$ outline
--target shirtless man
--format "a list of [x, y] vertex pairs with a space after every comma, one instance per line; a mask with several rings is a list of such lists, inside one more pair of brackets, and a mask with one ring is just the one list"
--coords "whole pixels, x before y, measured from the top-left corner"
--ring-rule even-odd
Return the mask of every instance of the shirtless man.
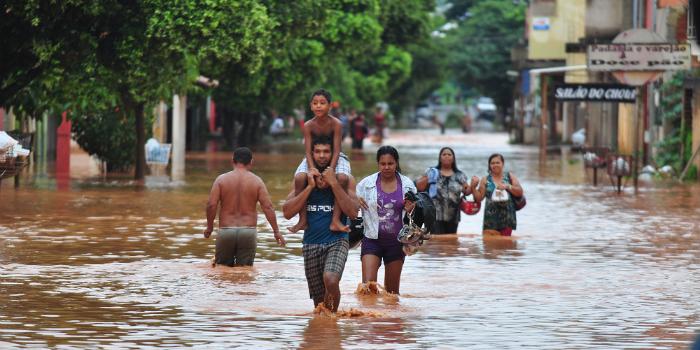
[[219, 232], [216, 242], [215, 264], [221, 264], [231, 266], [253, 265], [257, 243], [256, 227], [257, 223], [257, 211], [256, 206], [259, 202], [268, 222], [271, 226], [277, 243], [282, 247], [287, 243], [279, 231], [273, 206], [266, 187], [261, 179], [250, 171], [252, 164], [252, 153], [248, 148], [243, 147], [235, 149], [233, 157], [233, 170], [217, 177], [212, 187], [206, 209], [207, 225], [203, 233], [205, 238], [209, 238], [213, 230], [213, 226], [219, 204], [222, 206], [219, 215]]

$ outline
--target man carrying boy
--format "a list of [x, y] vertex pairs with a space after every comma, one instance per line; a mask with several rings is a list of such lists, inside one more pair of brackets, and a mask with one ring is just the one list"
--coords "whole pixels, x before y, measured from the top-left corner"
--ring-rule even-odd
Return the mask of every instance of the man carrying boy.
[[333, 312], [337, 311], [340, 299], [339, 283], [342, 276], [347, 258], [349, 246], [347, 233], [342, 231], [333, 231], [328, 227], [335, 211], [341, 212], [351, 218], [356, 218], [360, 204], [355, 194], [355, 185], [352, 176], [348, 177], [349, 185], [347, 192], [340, 186], [333, 168], [329, 166], [332, 152], [331, 140], [327, 137], [318, 137], [313, 144], [313, 164], [320, 174], [315, 176], [307, 172], [307, 184], [302, 190], [291, 193], [283, 205], [283, 213], [287, 220], [302, 210], [307, 213], [308, 226], [303, 235], [303, 252], [305, 270], [310, 296], [316, 307], [322, 302], [326, 308]]
[[[295, 172], [294, 183], [295, 192], [301, 192], [307, 185], [307, 175], [320, 176], [320, 172], [314, 165], [312, 154], [312, 141], [320, 137], [329, 137], [332, 141], [332, 156], [328, 165], [330, 168], [334, 169], [341, 187], [347, 191], [349, 178], [351, 174], [351, 168], [347, 157], [340, 152], [342, 135], [342, 123], [336, 118], [329, 115], [331, 107], [331, 93], [321, 89], [313, 93], [310, 104], [310, 108], [315, 117], [305, 123], [303, 130], [305, 149], [305, 157]], [[333, 214], [330, 226], [331, 231], [340, 231], [349, 232], [350, 228], [341, 221], [340, 211], [336, 209]], [[288, 230], [296, 232], [307, 227], [306, 212], [302, 210], [299, 214], [299, 222]], [[337, 201], [333, 208], [338, 208]]]

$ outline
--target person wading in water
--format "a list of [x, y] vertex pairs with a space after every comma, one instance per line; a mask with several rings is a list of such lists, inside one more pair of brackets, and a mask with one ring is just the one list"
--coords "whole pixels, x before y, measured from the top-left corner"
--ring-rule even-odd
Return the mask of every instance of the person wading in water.
[[213, 184], [206, 209], [207, 225], [203, 232], [204, 238], [209, 238], [212, 232], [217, 210], [220, 205], [219, 220], [219, 233], [217, 237], [214, 264], [221, 264], [229, 266], [253, 265], [257, 243], [257, 213], [256, 206], [258, 202], [273, 230], [275, 239], [280, 246], [286, 245], [284, 237], [280, 234], [276, 219], [275, 212], [266, 187], [262, 180], [250, 171], [253, 159], [251, 151], [247, 148], [242, 147], [235, 150], [233, 156], [233, 170], [217, 177]]
[[333, 150], [330, 138], [326, 137], [319, 137], [314, 140], [312, 147], [312, 157], [313, 165], [320, 171], [319, 175], [307, 174], [306, 186], [300, 190], [295, 189], [288, 197], [283, 206], [283, 213], [285, 218], [289, 219], [302, 210], [306, 212], [308, 224], [303, 236], [302, 254], [304, 259], [305, 272], [310, 296], [316, 306], [322, 303], [329, 311], [337, 312], [340, 300], [340, 294], [339, 283], [342, 277], [349, 249], [348, 233], [344, 231], [332, 231], [330, 225], [334, 210], [338, 210], [352, 219], [357, 217], [359, 206], [355, 191], [354, 179], [350, 176], [348, 180], [350, 185], [347, 191], [342, 188], [336, 177], [334, 170], [330, 165]]

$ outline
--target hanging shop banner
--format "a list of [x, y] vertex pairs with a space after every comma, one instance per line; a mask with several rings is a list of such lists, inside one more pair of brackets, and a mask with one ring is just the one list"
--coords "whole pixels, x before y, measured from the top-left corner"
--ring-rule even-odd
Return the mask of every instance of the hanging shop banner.
[[633, 103], [636, 101], [637, 91], [635, 87], [626, 85], [616, 84], [561, 84], [554, 87], [554, 96], [557, 101], [574, 101], [607, 102], [614, 102]]
[[587, 63], [589, 71], [654, 71], [677, 70], [689, 70], [691, 67], [691, 52], [689, 44], [630, 44], [622, 43], [620, 44], [596, 44], [588, 45], [587, 52]]

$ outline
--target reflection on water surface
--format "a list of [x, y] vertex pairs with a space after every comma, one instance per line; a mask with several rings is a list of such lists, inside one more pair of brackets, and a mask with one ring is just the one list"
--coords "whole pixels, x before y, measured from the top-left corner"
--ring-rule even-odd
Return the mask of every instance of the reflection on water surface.
[[[632, 348], [685, 349], [700, 328], [700, 223], [700, 188], [696, 185], [663, 184], [643, 188], [636, 198], [629, 189], [619, 196], [608, 186], [592, 187], [582, 172], [582, 164], [553, 156], [544, 170], [537, 166], [537, 153], [530, 148], [508, 145], [503, 135], [449, 135], [440, 137], [432, 130], [394, 134], [388, 142], [397, 145], [405, 174], [415, 178], [436, 161], [440, 146], [454, 146], [460, 168], [469, 174], [484, 175], [488, 154], [498, 151], [506, 156], [506, 165], [523, 180], [529, 205], [518, 214], [518, 228], [513, 239], [481, 237], [481, 215], [462, 218], [458, 234], [433, 238], [405, 262], [400, 298], [355, 294], [360, 278], [359, 248], [351, 251], [342, 283], [341, 310], [357, 309], [374, 317], [329, 317], [313, 315], [303, 270], [300, 234], [287, 234], [288, 247], [277, 247], [261, 215], [258, 254], [254, 268], [210, 267], [214, 241], [203, 239], [204, 207], [213, 178], [230, 168], [230, 154], [191, 154], [188, 159], [188, 176], [183, 184], [150, 184], [145, 189], [120, 178], [74, 180], [67, 189], [58, 191], [50, 178], [28, 177], [17, 191], [5, 182], [0, 193], [0, 337], [0, 347], [167, 347], [214, 346], [321, 348], [430, 348], [434, 347], [490, 349], [508, 347], [544, 349], [581, 348]], [[255, 154], [255, 171], [264, 178], [278, 210], [290, 187], [291, 173], [301, 159], [301, 148], [275, 147]], [[353, 171], [359, 178], [375, 170], [373, 153], [352, 156]], [[283, 228], [297, 221], [283, 219], [278, 211], [278, 220]]]

